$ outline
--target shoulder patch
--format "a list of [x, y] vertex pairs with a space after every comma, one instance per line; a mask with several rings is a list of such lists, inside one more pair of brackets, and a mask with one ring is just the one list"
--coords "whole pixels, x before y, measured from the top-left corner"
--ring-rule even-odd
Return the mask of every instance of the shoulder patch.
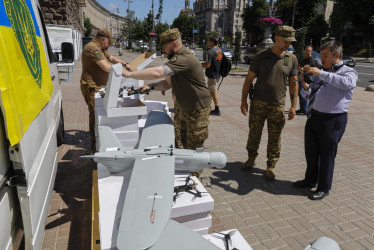
[[94, 53], [96, 57], [96, 58], [101, 59], [101, 54], [99, 50], [95, 50]]
[[169, 60], [172, 62], [176, 61], [177, 57], [176, 59], [176, 56], [174, 56]]

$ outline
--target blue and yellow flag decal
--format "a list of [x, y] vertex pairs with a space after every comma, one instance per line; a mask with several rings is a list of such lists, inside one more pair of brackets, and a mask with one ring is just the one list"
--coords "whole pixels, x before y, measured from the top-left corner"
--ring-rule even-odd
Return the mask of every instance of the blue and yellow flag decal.
[[0, 103], [6, 126], [7, 133], [11, 146], [19, 142], [31, 123], [49, 101], [53, 91], [53, 86], [46, 56], [44, 50], [39, 28], [32, 7], [30, 0], [0, 0], [0, 91], [2, 103]]

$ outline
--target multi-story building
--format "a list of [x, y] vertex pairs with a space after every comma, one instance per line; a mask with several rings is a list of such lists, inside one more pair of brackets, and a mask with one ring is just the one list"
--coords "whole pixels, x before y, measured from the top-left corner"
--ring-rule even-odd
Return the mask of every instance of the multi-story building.
[[250, 0], [196, 0], [193, 5], [194, 12], [197, 17], [199, 21], [200, 29], [207, 31], [205, 32], [215, 31], [221, 35], [219, 36], [227, 36], [232, 37], [236, 30], [242, 31], [242, 27], [243, 23], [241, 15], [245, 6], [249, 5]]

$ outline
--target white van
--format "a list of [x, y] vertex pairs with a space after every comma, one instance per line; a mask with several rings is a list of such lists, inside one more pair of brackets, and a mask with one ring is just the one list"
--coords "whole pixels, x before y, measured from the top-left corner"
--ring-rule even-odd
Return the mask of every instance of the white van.
[[[54, 186], [57, 167], [57, 144], [63, 142], [63, 129], [62, 98], [60, 89], [56, 63], [57, 55], [52, 52], [45, 26], [41, 18], [42, 12], [38, 0], [26, 0], [22, 1], [10, 0], [0, 2], [0, 66], [0, 135], [0, 249], [40, 249], [52, 191]], [[63, 52], [63, 57], [67, 57]]]

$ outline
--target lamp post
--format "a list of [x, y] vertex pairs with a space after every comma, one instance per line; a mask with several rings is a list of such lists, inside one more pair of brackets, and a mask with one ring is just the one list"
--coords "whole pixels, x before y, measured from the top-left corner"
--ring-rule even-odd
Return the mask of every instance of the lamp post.
[[132, 49], [132, 45], [130, 35], [131, 37], [131, 28], [130, 11], [130, 3], [134, 2], [132, 1], [134, 0], [124, 0], [125, 4], [127, 1], [128, 5], [127, 12], [128, 30], [128, 43], [127, 45], [129, 49]]
[[294, 20], [295, 12], [295, 8], [297, 1], [298, 0], [294, 0], [293, 12], [292, 19], [292, 25], [291, 25], [293, 28], [294, 24]]
[[[152, 33], [155, 33], [154, 16], [154, 0], [152, 0]], [[156, 44], [154, 40], [154, 39], [153, 35], [151, 39], [151, 43], [150, 50], [152, 51], [156, 51]]]

